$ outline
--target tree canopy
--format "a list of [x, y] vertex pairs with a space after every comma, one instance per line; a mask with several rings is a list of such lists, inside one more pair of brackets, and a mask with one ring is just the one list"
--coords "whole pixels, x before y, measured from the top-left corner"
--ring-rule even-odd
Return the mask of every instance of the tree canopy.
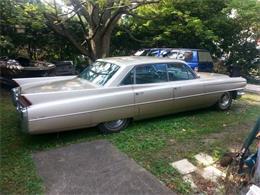
[[140, 48], [158, 47], [201, 48], [207, 49], [216, 57], [224, 57], [227, 65], [234, 64], [246, 72], [253, 67], [252, 60], [257, 56], [256, 40], [260, 38], [260, 2], [256, 0], [162, 0], [81, 0], [61, 0], [62, 4], [57, 3], [56, 0], [51, 1], [43, 0], [1, 0], [0, 23], [1, 30], [0, 41], [0, 47], [1, 55], [16, 56], [25, 53], [29, 58], [50, 60], [69, 59], [74, 60], [80, 56], [84, 56], [92, 61], [98, 58], [113, 55], [127, 55]]
[[[137, 18], [130, 16], [125, 19], [120, 25], [116, 34], [113, 38], [112, 48], [117, 54], [123, 50], [124, 54], [127, 47], [129, 53], [132, 50], [136, 50], [140, 48], [153, 47], [193, 48], [207, 48], [216, 57], [225, 57], [227, 65], [235, 64], [246, 71], [250, 68], [252, 59], [256, 57], [257, 52], [256, 47], [256, 41], [259, 37], [260, 3], [255, 0], [243, 1], [245, 0], [233, 0], [229, 1], [223, 0], [163, 0], [158, 4], [149, 5], [138, 8], [135, 13], [142, 17]], [[133, 37], [136, 41], [130, 41]]]
[[[159, 2], [156, 0], [100, 0], [95, 1], [87, 0], [82, 1], [78, 0], [69, 0], [66, 5], [71, 7], [71, 12], [67, 13], [69, 14], [60, 13], [60, 10], [54, 5], [53, 12], [46, 12], [45, 16], [47, 20], [47, 24], [57, 33], [69, 40], [74, 47], [78, 49], [79, 52], [88, 57], [92, 61], [98, 58], [107, 56], [109, 53], [111, 36], [114, 29], [116, 25], [123, 15], [131, 14], [131, 12], [140, 6]], [[66, 22], [71, 18], [75, 20], [81, 28], [81, 35], [75, 36], [74, 30], [70, 31], [69, 27]]]
[[0, 17], [0, 27], [1, 31], [0, 40], [0, 56], [4, 56], [15, 57], [20, 56], [27, 57], [33, 59], [45, 59], [50, 60], [67, 59], [71, 59], [75, 55], [80, 55], [76, 50], [67, 40], [53, 32], [46, 24], [44, 16], [44, 12], [49, 11], [46, 10], [46, 6], [39, 1], [35, 1], [23, 0], [18, 1], [12, 0], [2, 0], [0, 3], [1, 4]]

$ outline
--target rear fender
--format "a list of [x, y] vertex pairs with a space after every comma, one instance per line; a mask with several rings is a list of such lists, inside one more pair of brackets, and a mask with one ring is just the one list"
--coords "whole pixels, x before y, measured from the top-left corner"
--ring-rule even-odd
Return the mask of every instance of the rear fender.
[[42, 84], [47, 83], [51, 81], [55, 81], [71, 79], [75, 77], [75, 75], [71, 76], [63, 76], [47, 77], [42, 77], [28, 78], [24, 78], [14, 79], [12, 80], [20, 86], [29, 85], [27, 86], [31, 85], [33, 86], [35, 84]]

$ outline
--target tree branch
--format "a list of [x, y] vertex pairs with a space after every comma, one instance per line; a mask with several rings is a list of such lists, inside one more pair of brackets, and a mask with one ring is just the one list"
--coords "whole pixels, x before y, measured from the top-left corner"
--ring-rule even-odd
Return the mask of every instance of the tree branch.
[[141, 16], [137, 14], [129, 12], [128, 11], [127, 15], [131, 16], [137, 19], [143, 20], [147, 20], [156, 19], [157, 17], [158, 16], [152, 17], [150, 15], [149, 19], [148, 17]]
[[120, 27], [121, 29], [127, 33], [130, 37], [132, 39], [135, 41], [142, 43], [151, 43], [154, 41], [144, 41], [137, 38], [132, 34], [130, 30], [124, 27]]
[[56, 19], [56, 17], [48, 13], [45, 13], [44, 15], [48, 22], [47, 21], [47, 25], [51, 28], [58, 34], [65, 37], [72, 43], [74, 47], [78, 49], [83, 55], [88, 56], [89, 54], [87, 50], [79, 43], [76, 40], [68, 31], [62, 23], [55, 24], [54, 22]]
[[130, 12], [131, 11], [139, 7], [140, 6], [148, 4], [152, 4], [157, 3], [160, 1], [158, 0], [131, 0], [130, 5], [119, 5], [119, 7], [107, 21], [104, 28], [102, 32], [102, 36], [108, 30], [114, 29], [113, 28], [116, 24], [119, 19], [120, 19], [123, 14], [127, 14], [127, 16]]
[[71, 4], [76, 8], [77, 11], [79, 8], [79, 13], [83, 15], [87, 22], [91, 25], [93, 25], [91, 19], [90, 14], [86, 11], [88, 10], [84, 9], [83, 4], [87, 4], [88, 7], [88, 3], [91, 1], [89, 1], [82, 3], [78, 0], [70, 0]]

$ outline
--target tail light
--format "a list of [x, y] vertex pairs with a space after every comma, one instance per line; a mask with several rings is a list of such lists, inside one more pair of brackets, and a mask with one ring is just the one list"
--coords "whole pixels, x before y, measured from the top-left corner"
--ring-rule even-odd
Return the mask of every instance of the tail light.
[[20, 85], [19, 86], [18, 82], [16, 82], [13, 78], [12, 82], [13, 80], [13, 84], [15, 84], [15, 87], [19, 87]]
[[20, 99], [20, 103], [21, 103], [23, 107], [27, 107], [33, 104], [24, 96], [21, 96]]

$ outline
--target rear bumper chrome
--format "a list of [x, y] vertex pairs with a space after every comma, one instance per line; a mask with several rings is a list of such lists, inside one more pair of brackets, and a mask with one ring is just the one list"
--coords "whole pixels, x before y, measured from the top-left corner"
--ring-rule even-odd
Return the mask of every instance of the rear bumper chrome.
[[11, 95], [12, 99], [13, 105], [16, 106], [16, 110], [17, 110], [20, 116], [22, 131], [24, 132], [28, 132], [28, 112], [27, 107], [24, 107], [24, 106], [20, 104], [19, 99], [21, 92], [21, 88], [19, 87], [17, 87], [12, 89], [12, 97]]
[[29, 129], [28, 128], [28, 112], [27, 108], [22, 108], [20, 111], [20, 116], [22, 131], [28, 133]]
[[19, 97], [21, 93], [21, 88], [19, 87], [15, 87], [17, 88], [13, 88], [12, 91], [11, 98], [12, 96], [12, 102], [14, 106], [17, 106], [18, 100], [19, 102]]

